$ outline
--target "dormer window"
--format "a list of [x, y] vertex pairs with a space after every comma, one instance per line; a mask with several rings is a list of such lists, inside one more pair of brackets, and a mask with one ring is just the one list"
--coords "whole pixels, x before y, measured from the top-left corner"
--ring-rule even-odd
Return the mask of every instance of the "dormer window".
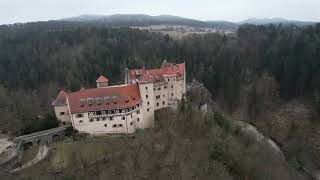
[[115, 95], [112, 99], [114, 104], [117, 104], [118, 103], [118, 99]]
[[80, 107], [84, 107], [86, 102], [86, 100], [84, 99], [80, 99]]
[[102, 103], [102, 99], [100, 98], [99, 98], [94, 99], [96, 100], [96, 103], [99, 107]]
[[110, 103], [110, 97], [104, 97], [104, 103], [107, 105], [111, 104]]
[[88, 98], [87, 101], [89, 106], [92, 106], [93, 104], [93, 99], [92, 98]]

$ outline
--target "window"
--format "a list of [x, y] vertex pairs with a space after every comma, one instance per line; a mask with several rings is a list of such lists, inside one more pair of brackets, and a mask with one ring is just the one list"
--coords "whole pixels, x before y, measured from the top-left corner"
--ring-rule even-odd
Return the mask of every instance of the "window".
[[131, 115], [131, 119], [133, 117], [132, 113]]
[[81, 118], [85, 116], [82, 114], [76, 114], [76, 118]]
[[174, 95], [172, 92], [171, 96], [173, 97]]
[[107, 127], [107, 124], [104, 124], [104, 127]]
[[138, 117], [137, 119], [138, 123], [140, 120]]
[[136, 113], [139, 114], [140, 114], [140, 111], [138, 109]]
[[131, 127], [133, 124], [133, 122], [131, 122], [130, 125]]
[[93, 122], [94, 122], [94, 119], [91, 119], [88, 121]]
[[122, 120], [125, 120], [125, 117], [123, 115]]
[[148, 95], [146, 95], [146, 98], [148, 98]]
[[113, 121], [113, 117], [109, 117], [110, 122], [112, 119]]
[[158, 108], [159, 104], [159, 103], [156, 104]]
[[105, 104], [108, 105], [110, 104], [110, 97], [104, 97]]
[[148, 90], [148, 87], [145, 87], [146, 90]]
[[91, 106], [93, 105], [93, 99], [92, 98], [88, 98], [87, 101], [90, 107]]
[[159, 87], [158, 90], [159, 92], [161, 89], [161, 87]]
[[80, 120], [79, 123], [83, 123], [83, 120]]
[[100, 118], [97, 118], [96, 121], [100, 121]]
[[85, 106], [86, 100], [84, 99], [80, 99], [80, 106], [83, 107]]
[[102, 120], [105, 121], [106, 119], [106, 117], [103, 117]]
[[176, 80], [174, 77], [174, 82]]
[[164, 89], [167, 89], [167, 86], [164, 86]]
[[173, 90], [173, 85], [171, 87]]
[[100, 106], [102, 103], [102, 99], [100, 98], [96, 98], [95, 100], [97, 105]]
[[148, 107], [147, 112], [149, 112], [149, 108]]
[[170, 79], [167, 80], [170, 81]]
[[156, 89], [157, 88], [153, 88], [154, 92]]
[[147, 105], [150, 105], [150, 102], [147, 102]]
[[163, 105], [165, 105], [165, 101], [163, 101]]
[[60, 115], [65, 115], [65, 112], [60, 112]]
[[121, 124], [117, 125], [120, 127], [123, 127], [123, 125]]
[[115, 124], [113, 124], [113, 128], [116, 128], [118, 126]]

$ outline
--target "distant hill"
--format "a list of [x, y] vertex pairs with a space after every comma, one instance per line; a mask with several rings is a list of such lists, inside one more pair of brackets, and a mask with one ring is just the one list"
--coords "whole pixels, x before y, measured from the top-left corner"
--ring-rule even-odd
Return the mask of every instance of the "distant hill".
[[244, 24], [265, 25], [272, 24], [279, 24], [292, 25], [303, 26], [316, 24], [316, 22], [309, 22], [303, 21], [289, 20], [281, 18], [261, 19], [252, 18], [240, 22], [218, 21], [203, 21], [175, 16], [169, 15], [165, 15], [153, 16], [142, 14], [116, 14], [112, 15], [84, 15], [56, 20], [33, 22], [23, 23], [19, 23], [8, 25], [0, 25], [0, 29], [15, 28], [15, 30], [34, 31], [39, 31], [40, 29], [48, 31], [63, 31], [72, 29], [76, 27], [140, 27], [144, 28], [149, 26], [166, 25], [165, 28], [170, 29], [180, 29], [172, 26], [186, 26], [187, 28], [179, 28], [187, 31], [207, 31], [203, 28], [213, 28], [208, 32], [215, 32], [214, 29], [218, 29], [224, 31], [230, 31], [235, 32], [238, 28], [240, 26]]
[[76, 22], [91, 22], [104, 23], [108, 25], [115, 26], [142, 26], [159, 25], [163, 24], [170, 25], [177, 25], [195, 27], [219, 28], [224, 29], [235, 29], [239, 26], [235, 23], [224, 21], [202, 21], [191, 19], [175, 16], [169, 15], [165, 15], [153, 16], [141, 14], [116, 14], [114, 15], [81, 15], [81, 16], [62, 19], [61, 21]]
[[251, 18], [237, 23], [240, 24], [250, 24], [259, 25], [276, 24], [293, 25], [301, 26], [312, 25], [318, 23], [316, 22], [300, 21], [284, 19], [285, 18], [267, 18], [261, 19], [255, 18]]
[[263, 19], [253, 18], [247, 19], [243, 21], [238, 22], [220, 21], [203, 21], [175, 16], [169, 15], [165, 15], [153, 16], [142, 14], [116, 14], [114, 15], [83, 15], [75, 17], [67, 18], [60, 20], [67, 22], [75, 22], [98, 23], [102, 23], [106, 25], [123, 27], [126, 26], [142, 26], [161, 25], [165, 24], [166, 25], [175, 25], [195, 27], [211, 28], [226, 29], [237, 29], [240, 25], [247, 24], [262, 25], [275, 24], [294, 25], [301, 26], [312, 25], [316, 23], [316, 22], [290, 20], [282, 18], [267, 18]]

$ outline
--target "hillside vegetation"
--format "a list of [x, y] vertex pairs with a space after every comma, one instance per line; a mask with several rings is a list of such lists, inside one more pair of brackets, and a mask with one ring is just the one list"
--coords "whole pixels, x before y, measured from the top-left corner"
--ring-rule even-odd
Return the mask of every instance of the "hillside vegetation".
[[150, 130], [141, 130], [136, 133], [134, 138], [130, 137], [107, 139], [83, 139], [79, 141], [69, 140], [65, 142], [58, 142], [52, 146], [53, 150], [47, 160], [31, 168], [4, 178], [13, 179], [116, 179], [122, 180], [145, 179], [217, 179], [221, 180], [244, 179], [268, 179], [279, 180], [288, 179], [292, 180], [304, 178], [300, 175], [285, 162], [265, 143], [257, 143], [251, 135], [243, 132], [231, 124], [233, 123], [218, 113], [214, 114], [211, 109], [205, 114], [201, 112], [190, 103], [184, 103], [179, 108], [178, 112], [173, 112], [169, 108], [156, 113], [156, 120], [157, 128]]

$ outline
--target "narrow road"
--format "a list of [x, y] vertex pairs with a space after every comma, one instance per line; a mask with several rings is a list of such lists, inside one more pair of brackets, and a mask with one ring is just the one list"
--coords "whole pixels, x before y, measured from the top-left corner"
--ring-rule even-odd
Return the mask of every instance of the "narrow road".
[[25, 164], [20, 167], [17, 168], [10, 171], [11, 173], [20, 171], [24, 169], [32, 166], [36, 164], [42, 160], [46, 158], [49, 152], [49, 147], [48, 149], [47, 145], [40, 145], [38, 152], [35, 158]]
[[261, 132], [260, 133], [256, 127], [246, 122], [242, 121], [234, 121], [236, 125], [240, 127], [247, 132], [251, 133], [255, 136], [256, 140], [256, 141], [261, 142], [259, 141], [265, 140], [270, 146], [271, 147], [279, 154], [281, 158], [285, 160], [285, 157], [282, 151], [278, 145], [271, 139], [267, 137], [265, 137]]
[[0, 154], [6, 150], [7, 150], [8, 147], [13, 145], [13, 142], [9, 141], [8, 138], [0, 138]]

